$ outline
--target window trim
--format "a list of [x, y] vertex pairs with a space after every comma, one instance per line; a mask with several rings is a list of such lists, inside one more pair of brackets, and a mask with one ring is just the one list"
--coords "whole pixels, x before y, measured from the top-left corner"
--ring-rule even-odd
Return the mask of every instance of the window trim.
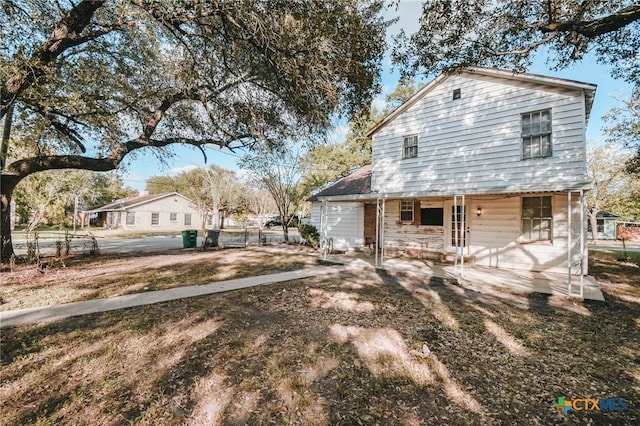
[[[420, 210], [420, 224], [421, 226], [438, 227], [444, 227], [445, 222], [444, 215], [444, 211], [445, 211], [444, 207], [421, 207]], [[431, 211], [435, 210], [439, 210], [441, 214], [440, 219], [437, 224], [429, 224], [423, 223], [423, 216], [425, 212], [431, 210]]]
[[412, 135], [407, 135], [403, 137], [402, 155], [402, 159], [406, 159], [415, 158], [418, 156], [418, 134], [410, 134]]
[[[400, 205], [399, 216], [400, 222], [405, 223], [412, 223], [414, 222], [415, 206], [415, 200], [411, 199], [407, 199], [409, 200], [400, 200]], [[409, 212], [410, 210], [411, 215], [411, 219], [403, 219], [403, 213]], [[403, 203], [411, 203], [411, 208], [403, 208]]]
[[[520, 133], [521, 155], [521, 159], [524, 160], [553, 157], [553, 125], [552, 108], [546, 108], [520, 114]], [[533, 117], [537, 114], [540, 116], [546, 112], [548, 113], [548, 131], [544, 131], [540, 126], [539, 132], [532, 132]], [[526, 154], [525, 147], [525, 138], [530, 139], [530, 147], [534, 147], [533, 142], [534, 138], [537, 138], [538, 155], [532, 156], [533, 148], [530, 148], [529, 154]], [[544, 137], [548, 137], [548, 150], [543, 153], [543, 146], [542, 137]], [[529, 117], [529, 132], [525, 134], [525, 122], [524, 124], [525, 117]], [[537, 123], [543, 123], [540, 119]]]
[[[136, 224], [136, 216], [134, 211], [127, 211], [125, 215], [125, 222], [126, 226], [135, 226]], [[129, 223], [130, 214], [133, 218], [133, 219], [132, 223]]]
[[[521, 207], [520, 220], [521, 231], [520, 234], [520, 242], [525, 244], [530, 243], [546, 244], [553, 243], [554, 237], [554, 200], [552, 195], [529, 195], [527, 196], [521, 196], [520, 207]], [[540, 199], [548, 198], [549, 202], [550, 216], [544, 216], [541, 211], [541, 216], [533, 216], [525, 217], [524, 205], [524, 201], [526, 198], [533, 199], [533, 198]], [[540, 239], [542, 238], [532, 238], [533, 223], [530, 224], [530, 230], [527, 236], [525, 233], [525, 219], [533, 220], [537, 219], [541, 221], [545, 220], [549, 220], [549, 227], [544, 229], [540, 228], [538, 234], [542, 233], [544, 230], [548, 231], [549, 238]], [[546, 207], [541, 201], [540, 208], [541, 210]]]
[[[151, 226], [160, 226], [160, 213], [158, 212], [151, 212]], [[156, 223], [154, 223], [154, 216], [157, 218]]]

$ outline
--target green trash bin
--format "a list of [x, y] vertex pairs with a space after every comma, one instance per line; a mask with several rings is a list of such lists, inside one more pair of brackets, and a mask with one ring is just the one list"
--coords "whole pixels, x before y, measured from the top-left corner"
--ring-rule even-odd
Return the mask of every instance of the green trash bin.
[[182, 232], [183, 244], [183, 248], [195, 248], [197, 245], [197, 230], [186, 230]]

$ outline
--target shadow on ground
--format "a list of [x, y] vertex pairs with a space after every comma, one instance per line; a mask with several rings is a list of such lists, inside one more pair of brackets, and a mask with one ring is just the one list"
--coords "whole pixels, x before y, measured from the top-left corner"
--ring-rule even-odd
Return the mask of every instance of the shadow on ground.
[[[437, 278], [424, 281], [416, 277], [359, 269], [335, 275], [70, 319], [51, 324], [2, 329], [2, 381], [0, 409], [7, 424], [58, 423], [99, 424], [349, 424], [639, 424], [638, 412], [640, 367], [639, 303], [608, 292], [606, 302], [583, 302], [544, 295], [527, 295], [504, 292], [480, 293]], [[626, 398], [630, 407], [624, 412], [571, 412], [565, 415], [554, 408], [558, 398]]]

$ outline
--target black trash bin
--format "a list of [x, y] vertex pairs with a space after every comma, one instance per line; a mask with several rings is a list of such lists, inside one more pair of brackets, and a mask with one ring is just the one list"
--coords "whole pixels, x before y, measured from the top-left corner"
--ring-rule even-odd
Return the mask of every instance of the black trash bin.
[[205, 245], [209, 247], [218, 247], [218, 242], [220, 231], [218, 230], [207, 230], [206, 240], [205, 241]]
[[183, 248], [195, 248], [197, 245], [197, 230], [184, 230], [186, 231], [182, 231], [183, 243]]

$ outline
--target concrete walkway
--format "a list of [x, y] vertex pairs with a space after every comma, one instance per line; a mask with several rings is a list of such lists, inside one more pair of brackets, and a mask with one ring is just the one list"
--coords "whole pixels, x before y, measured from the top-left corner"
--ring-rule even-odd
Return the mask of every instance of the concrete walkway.
[[344, 267], [340, 266], [317, 266], [310, 268], [273, 274], [223, 281], [202, 285], [188, 286], [168, 289], [85, 301], [49, 306], [0, 312], [0, 328], [39, 322], [56, 320], [75, 316], [114, 310], [210, 294], [305, 278], [337, 273]]

